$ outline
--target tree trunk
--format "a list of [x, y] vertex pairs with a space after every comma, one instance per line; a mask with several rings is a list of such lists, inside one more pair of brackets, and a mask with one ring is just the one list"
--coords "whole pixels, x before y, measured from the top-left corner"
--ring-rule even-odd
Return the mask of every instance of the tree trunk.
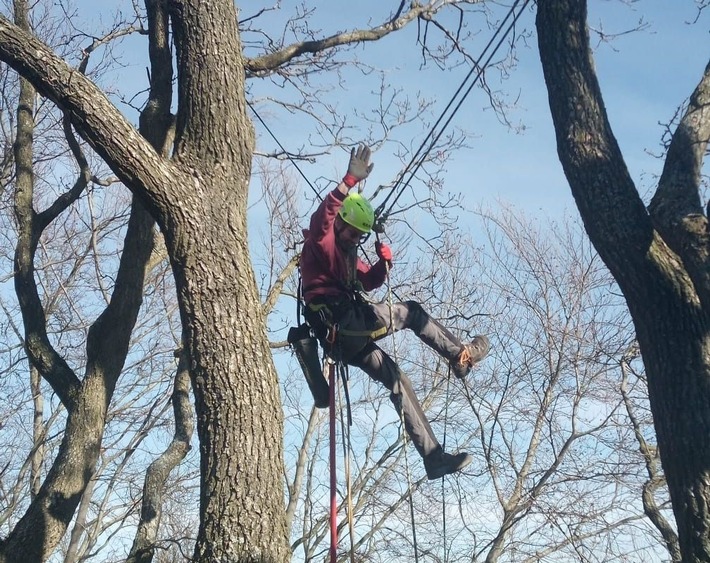
[[165, 236], [170, 255], [175, 257], [182, 241], [191, 251], [183, 257], [187, 266], [174, 269], [191, 368], [191, 376], [196, 402], [197, 426], [201, 447], [201, 523], [195, 555], [197, 561], [288, 561], [282, 488], [282, 426], [280, 398], [245, 240], [233, 232], [224, 232], [221, 228], [233, 221], [231, 206], [224, 206], [225, 217], [218, 209], [213, 209], [202, 233], [173, 237], [171, 233]]
[[197, 428], [201, 446], [201, 523], [195, 551], [197, 561], [286, 561], [289, 556], [284, 513], [282, 439], [282, 412], [278, 387], [247, 243], [246, 212], [253, 146], [253, 128], [246, 115], [243, 66], [234, 3], [230, 0], [203, 2], [189, 0], [170, 2], [178, 65], [178, 108], [175, 160], [192, 183], [183, 187], [180, 200], [170, 202], [169, 218], [173, 224], [163, 232], [173, 267], [196, 406]]
[[[586, 23], [586, 4], [584, 0], [539, 0], [537, 19], [539, 46], [557, 139], [559, 157], [591, 241], [621, 287], [633, 319], [647, 375], [650, 399], [661, 456], [672, 500], [683, 558], [687, 562], [710, 561], [710, 353], [710, 327], [705, 296], [710, 288], [707, 283], [707, 222], [697, 196], [699, 175], [693, 171], [707, 144], [708, 115], [700, 112], [707, 102], [691, 105], [678, 131], [685, 135], [693, 129], [698, 142], [688, 144], [687, 151], [669, 151], [665, 168], [677, 166], [672, 159], [683, 160], [685, 183], [665, 192], [659, 189], [657, 207], [682, 201], [682, 212], [658, 229], [667, 216], [648, 214], [627, 169], [609, 124], [593, 66]], [[707, 93], [708, 71], [695, 94]], [[687, 222], [702, 225], [694, 239]]]
[[243, 61], [233, 0], [168, 0], [178, 64], [178, 107], [174, 160], [163, 159], [91, 82], [75, 72], [43, 45], [0, 18], [0, 58], [29, 78], [40, 92], [65, 109], [77, 129], [128, 186], [144, 202], [163, 231], [175, 278], [189, 368], [196, 401], [197, 428], [201, 446], [201, 522], [194, 558], [199, 561], [288, 561], [289, 553], [284, 514], [282, 440], [282, 414], [277, 380], [272, 361], [247, 243], [246, 212], [254, 132], [246, 114]]

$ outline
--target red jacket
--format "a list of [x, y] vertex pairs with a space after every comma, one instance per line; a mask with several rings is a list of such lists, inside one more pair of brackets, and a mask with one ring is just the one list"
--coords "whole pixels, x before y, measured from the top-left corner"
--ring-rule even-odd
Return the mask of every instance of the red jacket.
[[348, 255], [336, 244], [334, 228], [335, 219], [346, 197], [337, 188], [328, 194], [311, 217], [309, 229], [304, 229], [305, 240], [300, 259], [300, 265], [302, 281], [302, 289], [306, 303], [310, 303], [314, 298], [322, 296], [331, 297], [336, 301], [350, 296], [352, 289], [370, 291], [382, 285], [386, 277], [386, 262], [381, 260], [372, 266], [367, 265], [355, 255], [350, 258], [356, 269], [355, 275], [362, 287], [349, 289], [352, 284], [348, 282]]

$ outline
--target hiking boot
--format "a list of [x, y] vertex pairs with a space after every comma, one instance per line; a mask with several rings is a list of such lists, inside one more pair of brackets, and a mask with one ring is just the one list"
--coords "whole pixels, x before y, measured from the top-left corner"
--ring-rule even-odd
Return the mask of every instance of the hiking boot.
[[472, 367], [486, 357], [490, 348], [490, 343], [488, 338], [483, 335], [476, 335], [470, 343], [464, 345], [458, 357], [450, 362], [451, 370], [457, 378], [462, 379], [469, 373]]
[[461, 452], [454, 454], [450, 454], [438, 449], [438, 451], [424, 458], [424, 465], [427, 476], [429, 480], [439, 479], [448, 474], [452, 474], [461, 470], [470, 464], [472, 460], [472, 456], [465, 452]]

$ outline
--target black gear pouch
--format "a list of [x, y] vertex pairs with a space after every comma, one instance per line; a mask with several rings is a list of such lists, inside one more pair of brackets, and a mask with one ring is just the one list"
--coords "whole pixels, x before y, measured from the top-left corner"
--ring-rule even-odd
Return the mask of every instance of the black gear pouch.
[[312, 336], [310, 327], [306, 324], [302, 324], [297, 327], [290, 327], [287, 338], [298, 360], [303, 372], [317, 408], [329, 408], [329, 386], [323, 374], [318, 349], [318, 342], [315, 336]]

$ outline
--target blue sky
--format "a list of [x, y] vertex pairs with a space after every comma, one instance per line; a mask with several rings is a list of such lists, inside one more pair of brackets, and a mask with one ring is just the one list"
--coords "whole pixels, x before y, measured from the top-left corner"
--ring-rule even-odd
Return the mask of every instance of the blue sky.
[[[648, 156], [645, 151], [660, 153], [660, 140], [664, 130], [663, 124], [670, 120], [678, 106], [691, 94], [701, 77], [710, 55], [710, 18], [707, 11], [696, 25], [685, 24], [695, 17], [694, 2], [666, 2], [659, 0], [645, 0], [637, 3], [634, 11], [628, 11], [628, 22], [632, 23], [642, 17], [648, 22], [648, 30], [622, 37], [613, 45], [616, 49], [601, 47], [596, 58], [598, 74], [612, 125], [633, 176], [637, 181], [637, 187], [643, 188], [639, 180], [643, 173], [661, 172], [661, 161]], [[592, 4], [608, 4], [614, 6], [613, 2], [600, 2]], [[597, 20], [592, 12], [590, 23]]]
[[[615, 0], [590, 0], [590, 28], [603, 31], [613, 38], [600, 43], [593, 32], [595, 63], [610, 120], [638, 189], [646, 198], [663, 163], [648, 152], [660, 154], [664, 123], [668, 122], [699, 81], [710, 54], [710, 16], [707, 10], [696, 24], [688, 25], [697, 16], [694, 0], [641, 0], [634, 2]], [[517, 64], [505, 82], [497, 83], [495, 70], [487, 73], [487, 82], [501, 91], [513, 106], [508, 116], [515, 129], [503, 125], [490, 108], [488, 96], [477, 86], [468, 97], [450, 125], [467, 131], [470, 148], [453, 153], [445, 169], [444, 191], [462, 195], [466, 209], [511, 204], [533, 217], [554, 218], [566, 212], [576, 217], [577, 212], [557, 156], [553, 129], [534, 31], [535, 9], [529, 7], [519, 21], [519, 31], [533, 31], [526, 41], [518, 41]], [[414, 25], [377, 42], [359, 45], [345, 55], [381, 69], [392, 88], [400, 88], [412, 98], [418, 94], [434, 100], [433, 118], [439, 115], [471, 67], [463, 66], [442, 70], [433, 65], [423, 68]], [[313, 26], [324, 36], [383, 22], [392, 6], [369, 0], [356, 3], [319, 2], [313, 18]], [[355, 130], [364, 125], [354, 111], [367, 112], [375, 101], [379, 78], [344, 70], [341, 88], [335, 89], [328, 99]], [[265, 104], [258, 109], [280, 142], [288, 149], [297, 151], [316, 131], [313, 122]], [[401, 165], [392, 156], [395, 144], [389, 143], [372, 154], [375, 167], [366, 185], [365, 195], [371, 194], [376, 186], [393, 181]], [[344, 150], [334, 149], [311, 165], [300, 163], [310, 181], [325, 177], [337, 182], [346, 170], [348, 155]], [[481, 31], [466, 47], [476, 58], [494, 33], [479, 21], [470, 21], [471, 29]], [[399, 140], [417, 147], [429, 129], [418, 122], [401, 132]], [[265, 28], [282, 21], [298, 2], [283, 0], [280, 12], [271, 12], [262, 17]], [[263, 81], [249, 85], [255, 97], [288, 95], [288, 89], [273, 88]], [[267, 153], [276, 149], [276, 143], [257, 123], [257, 148]], [[470, 231], [475, 245], [480, 239], [475, 220], [461, 212], [458, 226]], [[425, 233], [433, 224], [425, 214], [408, 213], [407, 218]], [[263, 211], [252, 207], [249, 222], [252, 234], [264, 224]], [[402, 249], [395, 244], [395, 255], [412, 257], [416, 251], [413, 243]], [[259, 8], [245, 3], [241, 17], [255, 13]], [[310, 188], [301, 180], [300, 187], [304, 198], [313, 198]], [[501, 19], [510, 6], [495, 5], [495, 15]], [[410, 205], [415, 197], [407, 191], [399, 202]], [[259, 267], [259, 249], [254, 247], [255, 264]], [[423, 188], [420, 184], [413, 189], [418, 197]], [[257, 195], [259, 187], [254, 181], [252, 194]], [[252, 246], [260, 238], [252, 235]], [[357, 140], [356, 130], [349, 135]], [[289, 300], [287, 313], [293, 308]]]
[[[648, 155], [647, 151], [659, 152], [663, 125], [697, 84], [710, 55], [710, 10], [706, 10], [695, 24], [688, 25], [697, 15], [696, 0], [589, 0], [589, 26], [612, 35], [621, 34], [608, 43], [598, 43], [594, 57], [611, 123], [633, 176], [642, 194], [653, 184], [650, 175], [660, 172], [661, 161]], [[558, 161], [534, 34], [517, 48], [518, 66], [501, 87], [510, 100], [518, 99], [510, 117], [514, 124], [525, 126], [522, 133], [504, 127], [489, 108], [485, 94], [476, 87], [451, 123], [468, 131], [471, 148], [453, 155], [447, 167], [445, 188], [493, 205], [500, 198], [532, 211], [555, 212], [574, 205]], [[359, 60], [384, 71], [391, 86], [437, 100], [432, 114], [437, 117], [469, 69], [463, 66], [450, 70], [439, 70], [432, 65], [422, 70], [415, 25], [375, 43], [364, 44], [353, 51]], [[397, 3], [362, 0], [358, 2], [306, 2], [317, 6], [310, 26], [325, 35], [380, 23]], [[342, 109], [352, 127], [359, 127], [352, 108], [367, 109], [377, 83], [347, 71], [343, 76], [344, 89], [333, 92], [333, 103]], [[313, 132], [313, 124], [291, 115], [265, 110], [264, 116], [279, 140], [289, 149], [297, 149]], [[145, 82], [145, 51], [140, 37], [124, 42], [127, 66], [116, 75], [116, 81], [125, 86], [135, 80], [137, 91]], [[81, 16], [100, 30], [99, 22], [108, 25], [117, 8], [129, 14], [132, 6], [125, 0], [105, 0], [102, 4], [89, 0], [76, 0]], [[302, 168], [311, 180], [321, 176], [338, 178], [347, 162], [347, 153], [335, 151]], [[376, 166], [368, 188], [393, 180], [399, 165], [390, 159], [387, 145], [372, 156]], [[300, 3], [295, 0], [281, 0], [279, 10], [267, 11], [261, 18], [263, 27], [278, 35], [280, 26]], [[272, 2], [238, 2], [241, 18], [276, 5]], [[476, 57], [494, 32], [484, 28], [466, 47]], [[259, 148], [265, 151], [275, 150], [275, 143], [257, 124]], [[528, 8], [520, 21], [519, 29], [534, 29], [534, 8]], [[256, 92], [276, 96], [285, 92], [254, 83]], [[421, 125], [410, 128], [412, 143], [429, 130]], [[502, 17], [509, 7], [488, 2], [495, 17]], [[641, 32], [623, 34], [643, 22]], [[471, 19], [471, 30], [480, 28], [480, 20]], [[494, 72], [488, 78], [495, 84]]]
[[[629, 3], [616, 0], [591, 0], [589, 26], [615, 36], [610, 42], [594, 42], [596, 67], [612, 126], [640, 192], [645, 194], [653, 184], [653, 175], [660, 173], [662, 161], [649, 155], [649, 151], [658, 154], [664, 123], [669, 121], [677, 108], [692, 91], [702, 74], [710, 53], [710, 16], [705, 12], [694, 26], [689, 24], [696, 16], [696, 6], [693, 0], [641, 0]], [[473, 91], [453, 120], [452, 127], [461, 127], [469, 133], [470, 149], [454, 154], [447, 167], [445, 190], [463, 193], [473, 208], [479, 202], [494, 205], [499, 200], [509, 201], [533, 213], [555, 214], [574, 205], [558, 161], [545, 88], [537, 52], [535, 36], [517, 49], [518, 64], [509, 79], [500, 85], [510, 100], [518, 99], [510, 115], [512, 123], [525, 127], [520, 133], [501, 124], [488, 106], [486, 95], [478, 88]], [[469, 69], [461, 66], [452, 70], [422, 69], [413, 27], [374, 44], [367, 44], [357, 49], [359, 60], [384, 69], [392, 85], [436, 99], [435, 116], [441, 111]], [[324, 35], [365, 24], [368, 20], [381, 21], [391, 7], [365, 0], [356, 4], [340, 2], [322, 3], [315, 13]], [[303, 142], [304, 129], [291, 117], [282, 115], [269, 124], [288, 149]], [[325, 175], [336, 179], [347, 163], [347, 155], [336, 151], [331, 157], [323, 157], [313, 166], [303, 168], [309, 176]], [[397, 163], [390, 161], [385, 147], [374, 154], [375, 169], [369, 181], [371, 187], [391, 181], [398, 169]], [[347, 113], [349, 98], [362, 102], [369, 92], [361, 77], [346, 75], [345, 90], [338, 101]], [[493, 32], [484, 29], [469, 48], [476, 57]], [[521, 19], [521, 28], [533, 29], [535, 11], [529, 8]], [[265, 133], [259, 137], [259, 147], [271, 151], [276, 145]], [[293, 2], [282, 2], [282, 11], [286, 13]], [[421, 127], [411, 135], [420, 136], [429, 129]], [[642, 29], [634, 33], [625, 33], [642, 24]], [[507, 6], [497, 8], [498, 15], [507, 10]], [[495, 83], [494, 72], [489, 79]], [[242, 15], [250, 13], [245, 7]]]
[[[663, 127], [658, 124], [669, 120], [678, 106], [697, 84], [710, 54], [709, 17], [692, 28], [684, 24], [693, 14], [691, 2], [642, 1], [629, 8], [617, 1], [590, 1], [590, 25], [598, 27], [600, 20], [608, 33], [619, 33], [634, 26], [642, 16], [650, 24], [647, 30], [619, 37], [610, 44], [600, 44], [595, 55], [597, 71], [612, 126], [637, 185], [642, 190], [640, 179], [643, 172], [659, 172], [661, 162], [646, 155], [647, 148], [658, 152]], [[482, 124], [481, 139], [473, 150], [459, 158], [451, 169], [452, 178], [475, 178], [474, 188], [476, 195], [485, 200], [505, 199], [532, 211], [542, 208], [548, 212], [573, 203], [558, 161], [547, 98], [536, 47], [533, 40], [530, 49], [519, 49], [520, 63], [511, 81], [513, 89], [520, 88], [520, 110], [517, 115], [526, 128], [523, 133], [514, 133], [491, 119], [490, 111], [479, 111], [473, 102], [460, 119]], [[528, 13], [526, 23], [533, 19]]]

